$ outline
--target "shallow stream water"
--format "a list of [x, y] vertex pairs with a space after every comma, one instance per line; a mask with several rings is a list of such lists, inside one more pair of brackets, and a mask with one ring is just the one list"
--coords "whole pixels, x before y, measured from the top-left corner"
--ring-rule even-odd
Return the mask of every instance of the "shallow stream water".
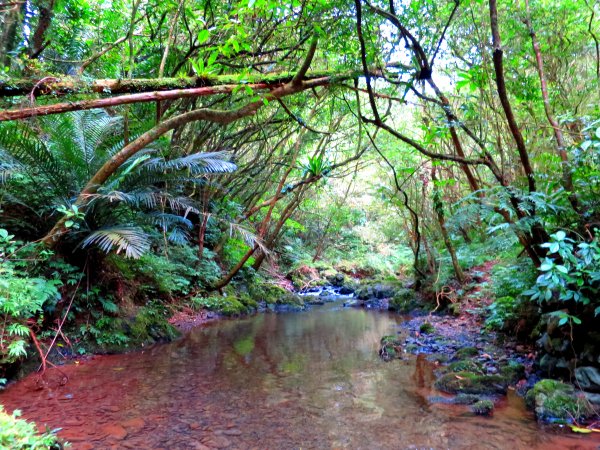
[[70, 379], [64, 386], [58, 384], [62, 374], [50, 369], [46, 376], [47, 386], [40, 390], [34, 374], [0, 394], [0, 401], [8, 410], [21, 409], [24, 416], [50, 428], [62, 427], [59, 435], [70, 441], [75, 449], [205, 449], [209, 448], [260, 449], [598, 449], [600, 442], [596, 437], [561, 434], [538, 427], [518, 396], [512, 395], [498, 405], [493, 418], [475, 417], [463, 407], [429, 403], [428, 397], [439, 394], [432, 389], [432, 366], [421, 356], [385, 363], [378, 358], [379, 339], [384, 335], [394, 333], [402, 317], [376, 311], [343, 307], [340, 301], [300, 313], [262, 314], [239, 320], [220, 321], [194, 330], [180, 340], [136, 353], [97, 357], [90, 361], [61, 368]]

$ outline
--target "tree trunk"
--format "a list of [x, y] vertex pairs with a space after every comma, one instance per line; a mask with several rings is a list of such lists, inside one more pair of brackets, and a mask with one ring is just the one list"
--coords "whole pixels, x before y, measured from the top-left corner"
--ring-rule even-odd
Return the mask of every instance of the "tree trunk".
[[38, 58], [41, 53], [49, 43], [45, 41], [45, 34], [51, 24], [55, 0], [40, 0], [38, 23], [30, 44], [29, 53], [29, 57], [32, 59]]
[[456, 253], [445, 224], [445, 215], [442, 203], [440, 190], [435, 184], [437, 180], [434, 166], [431, 171], [431, 178], [433, 183], [434, 197], [433, 199], [434, 207], [440, 228], [441, 233], [447, 250], [450, 254], [454, 271], [457, 279], [461, 285], [465, 283], [465, 277], [461, 267], [460, 266]]
[[536, 59], [536, 63], [540, 84], [545, 113], [550, 126], [552, 127], [558, 153], [561, 159], [562, 177], [562, 185], [569, 194], [569, 200], [574, 210], [578, 213], [579, 209], [577, 196], [575, 191], [571, 174], [571, 170], [563, 134], [558, 122], [554, 116], [550, 103], [547, 84], [541, 52], [535, 31], [532, 24], [531, 14], [529, 4], [529, 0], [525, 0], [526, 10], [526, 16], [525, 23], [529, 30], [533, 48]]

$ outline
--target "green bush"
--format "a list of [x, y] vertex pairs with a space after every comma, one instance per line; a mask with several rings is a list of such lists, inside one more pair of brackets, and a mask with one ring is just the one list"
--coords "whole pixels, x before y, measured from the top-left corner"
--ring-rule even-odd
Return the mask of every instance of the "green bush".
[[27, 343], [30, 333], [30, 328], [26, 325], [29, 320], [37, 321], [42, 319], [45, 305], [50, 303], [54, 304], [61, 298], [57, 288], [61, 281], [56, 280], [49, 280], [42, 277], [31, 277], [17, 268], [12, 258], [14, 253], [17, 249], [18, 244], [13, 240], [14, 236], [10, 235], [6, 230], [0, 228], [0, 320], [6, 325], [2, 327], [0, 334], [0, 365], [14, 362], [20, 358], [27, 356]]
[[589, 242], [581, 241], [576, 241], [568, 237], [564, 231], [560, 230], [551, 236], [551, 241], [541, 245], [548, 249], [548, 255], [544, 260], [539, 268], [541, 275], [537, 278], [536, 284], [524, 294], [530, 295], [533, 300], [544, 301], [551, 301], [555, 296], [562, 302], [572, 301], [586, 305], [594, 303], [596, 316], [600, 314], [600, 309], [597, 293], [600, 283], [600, 245], [596, 238]]
[[0, 404], [0, 448], [14, 450], [39, 450], [56, 449], [60, 448], [57, 442], [56, 436], [51, 432], [47, 432], [43, 434], [38, 434], [37, 429], [34, 423], [28, 422], [19, 418], [20, 412], [16, 409], [12, 415], [7, 414]]
[[493, 267], [491, 274], [491, 279], [494, 292], [496, 298], [506, 297], [510, 296], [516, 298], [529, 288], [535, 280], [536, 275], [536, 271], [534, 266], [530, 259], [526, 258], [522, 258], [513, 263], [505, 264], [498, 264]]
[[489, 329], [502, 330], [507, 322], [515, 319], [518, 317], [518, 313], [521, 303], [520, 301], [511, 296], [505, 296], [495, 299], [494, 301], [488, 308], [488, 315], [485, 321], [485, 327]]

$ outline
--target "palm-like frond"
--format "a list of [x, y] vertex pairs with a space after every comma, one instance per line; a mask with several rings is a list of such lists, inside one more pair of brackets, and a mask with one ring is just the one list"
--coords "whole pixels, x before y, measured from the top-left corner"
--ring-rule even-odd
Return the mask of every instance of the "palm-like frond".
[[25, 170], [32, 176], [34, 172], [40, 174], [52, 185], [52, 189], [60, 193], [65, 194], [69, 184], [69, 179], [62, 163], [48, 147], [44, 141], [39, 139], [35, 131], [27, 125], [22, 123], [8, 123], [0, 127], [0, 154], [5, 154], [22, 164]]
[[126, 257], [137, 259], [141, 257], [150, 247], [149, 236], [139, 228], [135, 227], [123, 227], [117, 226], [100, 229], [93, 232], [82, 242], [81, 246], [85, 248], [91, 245], [96, 245], [107, 254], [116, 246], [116, 253], [124, 251]]
[[143, 164], [142, 168], [149, 171], [178, 171], [184, 169], [188, 169], [192, 174], [209, 173], [229, 173], [237, 170], [237, 166], [233, 163], [229, 161], [230, 155], [228, 152], [221, 151], [206, 153], [200, 152], [169, 160], [159, 157], [151, 159]]
[[248, 246], [252, 247], [256, 245], [264, 254], [269, 254], [270, 252], [261, 239], [255, 234], [251, 231], [245, 228], [240, 225], [233, 222], [228, 222], [230, 229], [231, 234], [237, 233], [244, 241]]
[[133, 207], [138, 208], [143, 206], [149, 209], [154, 209], [158, 207], [168, 208], [172, 211], [181, 213], [185, 216], [191, 212], [198, 214], [198, 210], [195, 204], [187, 197], [174, 196], [166, 192], [148, 188], [143, 190], [126, 192], [115, 190], [104, 193], [105, 192], [98, 193], [91, 197], [90, 202], [95, 203], [100, 201], [113, 202], [121, 202]]

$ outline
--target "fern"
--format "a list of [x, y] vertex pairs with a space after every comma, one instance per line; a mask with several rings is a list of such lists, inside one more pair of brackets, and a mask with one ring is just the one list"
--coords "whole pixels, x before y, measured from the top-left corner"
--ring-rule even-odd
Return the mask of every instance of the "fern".
[[95, 245], [108, 254], [115, 246], [117, 254], [124, 250], [126, 257], [137, 259], [141, 257], [145, 252], [149, 250], [150, 246], [148, 235], [138, 228], [134, 227], [114, 227], [110, 228], [106, 228], [94, 231], [82, 242], [82, 247], [86, 247], [91, 245]]

